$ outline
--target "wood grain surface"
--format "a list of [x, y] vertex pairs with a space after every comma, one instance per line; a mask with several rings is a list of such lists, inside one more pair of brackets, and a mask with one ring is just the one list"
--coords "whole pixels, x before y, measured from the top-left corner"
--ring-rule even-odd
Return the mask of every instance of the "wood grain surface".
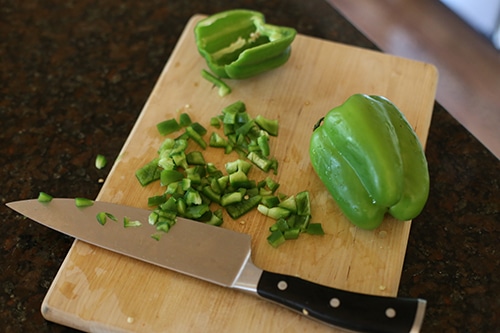
[[[402, 222], [387, 218], [379, 228], [373, 231], [360, 230], [346, 220], [310, 165], [308, 150], [309, 139], [315, 122], [327, 112], [355, 93], [380, 94], [392, 100], [404, 113], [425, 145], [434, 102], [438, 71], [431, 65], [372, 51], [299, 35], [294, 42], [291, 59], [280, 68], [247, 80], [228, 81], [234, 91], [222, 99], [215, 88], [201, 77], [200, 71], [207, 66], [195, 48], [193, 27], [202, 16], [196, 15], [189, 22], [155, 86], [107, 179], [97, 199], [147, 208], [147, 197], [161, 193], [158, 183], [142, 188], [134, 176], [135, 171], [154, 157], [163, 138], [157, 133], [156, 123], [185, 112], [212, 131], [208, 121], [226, 106], [238, 100], [244, 101], [251, 116], [260, 114], [280, 121], [279, 136], [271, 139], [271, 152], [280, 162], [278, 175], [272, 177], [281, 184], [279, 191], [290, 195], [306, 189], [311, 193], [313, 221], [322, 223], [326, 233], [323, 237], [304, 235], [275, 249], [267, 244], [266, 238], [272, 221], [254, 211], [235, 222], [226, 215], [223, 227], [252, 235], [252, 257], [255, 264], [264, 269], [298, 276], [325, 285], [364, 293], [393, 296], [397, 293], [411, 222]], [[45, 319], [85, 331], [100, 332], [302, 332], [332, 332], [331, 328], [255, 297], [213, 285], [94, 247], [76, 240], [51, 286], [41, 308]], [[224, 163], [238, 158], [237, 153], [226, 155], [220, 150], [210, 148], [203, 152], [207, 160], [222, 168]], [[254, 167], [250, 175], [255, 179], [264, 179], [265, 175]]]

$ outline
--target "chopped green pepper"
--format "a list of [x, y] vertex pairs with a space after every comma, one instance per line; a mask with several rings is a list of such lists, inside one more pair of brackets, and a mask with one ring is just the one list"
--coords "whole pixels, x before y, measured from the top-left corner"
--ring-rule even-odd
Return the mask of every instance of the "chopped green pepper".
[[94, 204], [93, 200], [85, 198], [84, 198], [79, 197], [75, 198], [75, 205], [80, 208], [92, 206]]
[[157, 124], [157, 128], [158, 132], [162, 135], [167, 135], [177, 131], [182, 128], [181, 127], [179, 123], [178, 123], [176, 119], [172, 118], [163, 121]]
[[134, 227], [138, 227], [142, 225], [142, 223], [140, 221], [136, 220], [132, 220], [128, 217], [124, 217], [123, 222], [124, 228]]
[[191, 125], [192, 123], [192, 121], [189, 115], [190, 114], [185, 113], [181, 113], [179, 117], [179, 124], [181, 127], [185, 127]]
[[278, 206], [269, 208], [263, 205], [263, 204], [259, 204], [257, 208], [259, 212], [266, 216], [270, 217], [274, 219], [287, 218], [291, 213], [291, 211], [285, 208], [281, 207]]
[[257, 206], [260, 202], [262, 198], [260, 195], [256, 195], [247, 199], [243, 199], [242, 201], [232, 204], [229, 205], [225, 207], [228, 213], [233, 219], [237, 219], [245, 214]]
[[348, 219], [357, 226], [366, 229], [373, 229], [379, 226], [387, 212], [401, 220], [409, 220], [417, 216], [423, 208], [427, 199], [429, 190], [429, 177], [425, 155], [416, 134], [396, 106], [385, 97], [357, 94], [352, 96], [343, 104], [331, 110], [314, 130], [310, 143], [310, 158], [314, 169]]
[[156, 180], [160, 179], [161, 175], [162, 168], [160, 168], [158, 164], [159, 160], [159, 158], [155, 158], [143, 166], [135, 172], [136, 177], [141, 185], [144, 186]]
[[107, 160], [105, 156], [101, 154], [98, 154], [96, 157], [95, 162], [95, 166], [97, 169], [101, 169], [105, 167], [107, 164]]
[[117, 220], [117, 219], [113, 214], [106, 212], [99, 212], [96, 216], [96, 218], [99, 223], [104, 226], [106, 223], [108, 218], [116, 222]]
[[186, 132], [189, 137], [198, 144], [201, 148], [205, 149], [208, 146], [202, 137], [203, 134], [200, 134], [196, 129], [194, 125], [193, 127], [194, 124], [191, 125], [187, 127], [186, 128]]
[[268, 243], [275, 248], [276, 248], [283, 244], [286, 240], [283, 233], [281, 231], [277, 230], [271, 232], [267, 239]]
[[198, 22], [194, 30], [197, 48], [206, 61], [210, 69], [218, 76], [223, 78], [242, 79], [256, 75], [283, 65], [289, 59], [291, 52], [291, 45], [296, 35], [296, 30], [288, 27], [282, 27], [266, 24], [263, 13], [249, 10], [237, 9], [217, 13]]
[[[220, 115], [211, 119], [211, 125], [219, 126], [222, 121], [227, 138], [222, 138], [218, 133], [211, 133], [209, 145], [213, 147], [224, 147], [228, 153], [233, 147], [249, 159], [236, 159], [224, 164], [225, 174], [212, 163], [207, 163], [201, 151], [187, 151], [190, 138], [204, 149], [206, 145], [202, 137], [208, 132], [200, 123], [192, 122], [188, 114], [181, 114], [178, 124], [175, 119], [170, 124], [179, 129], [184, 128], [185, 133], [175, 139], [165, 138], [157, 152], [159, 156], [136, 172], [137, 179], [144, 185], [159, 179], [161, 185], [166, 187], [164, 193], [148, 198], [148, 206], [157, 206], [149, 215], [148, 223], [156, 227], [156, 233], [150, 236], [158, 241], [163, 233], [168, 232], [176, 220], [177, 216], [185, 217], [216, 226], [223, 223], [222, 209], [211, 212], [210, 205], [216, 203], [225, 209], [233, 219], [237, 219], [262, 204], [259, 210], [263, 214], [280, 220], [276, 240], [271, 242], [273, 246], [277, 246], [286, 239], [295, 239], [306, 230], [311, 216], [300, 216], [296, 214], [310, 214], [309, 193], [300, 193], [295, 196], [282, 198], [273, 194], [281, 185], [269, 177], [257, 182], [248, 176], [253, 164], [267, 171], [271, 169], [277, 171], [277, 162], [275, 158], [269, 159], [270, 151], [269, 136], [277, 134], [278, 122], [260, 116], [258, 122], [250, 117], [243, 102], [238, 101], [223, 109]], [[124, 218], [125, 227], [139, 226], [140, 222]], [[97, 218], [100, 224], [105, 224], [107, 216], [101, 212]]]
[[202, 69], [201, 73], [202, 77], [217, 87], [218, 87], [218, 93], [220, 97], [223, 97], [231, 93], [231, 89], [225, 82], [218, 78], [213, 75], [209, 72], [204, 69]]
[[51, 201], [52, 201], [53, 198], [52, 195], [48, 194], [44, 192], [40, 192], [38, 197], [38, 201], [42, 203], [47, 203]]
[[255, 121], [259, 126], [270, 134], [274, 136], [277, 136], [279, 127], [277, 118], [273, 120], [263, 117], [265, 116], [259, 115], [255, 118]]
[[105, 212], [99, 212], [96, 216], [97, 221], [102, 225], [105, 225], [107, 221], [107, 216]]
[[319, 223], [309, 223], [306, 229], [306, 233], [310, 234], [311, 235], [324, 235], [324, 231], [321, 224]]

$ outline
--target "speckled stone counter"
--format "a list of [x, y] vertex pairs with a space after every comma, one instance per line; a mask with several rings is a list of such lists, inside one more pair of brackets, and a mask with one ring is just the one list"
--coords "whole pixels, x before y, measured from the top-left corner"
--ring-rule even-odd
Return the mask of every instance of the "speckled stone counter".
[[[51, 194], [61, 197], [95, 197], [114, 160], [117, 156], [187, 21], [195, 13], [211, 14], [226, 9], [240, 7], [260, 10], [275, 24], [294, 26], [300, 33], [367, 48], [377, 48], [323, 0], [272, 1], [156, 1], [55, 1], [33, 0], [23, 1], [5, 0], [0, 7], [0, 177], [1, 181], [0, 232], [0, 324], [2, 332], [73, 332], [73, 330], [44, 320], [40, 313], [41, 302], [73, 240], [32, 222], [25, 221], [3, 204], [17, 199], [37, 197], [39, 191], [50, 189]], [[426, 149], [432, 181], [430, 197], [425, 209], [412, 225], [401, 281], [399, 295], [425, 298], [429, 302], [422, 332], [500, 332], [499, 240], [500, 206], [500, 162], [476, 140], [441, 107], [436, 103]], [[105, 169], [97, 170], [93, 164], [97, 153], [108, 155], [110, 162]]]

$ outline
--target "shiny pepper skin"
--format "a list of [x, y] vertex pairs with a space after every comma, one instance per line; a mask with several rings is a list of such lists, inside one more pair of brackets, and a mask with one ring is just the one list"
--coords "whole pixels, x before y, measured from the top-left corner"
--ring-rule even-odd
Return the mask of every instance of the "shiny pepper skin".
[[392, 102], [382, 96], [354, 94], [341, 105], [331, 110], [315, 128], [310, 141], [310, 158], [314, 169], [346, 217], [355, 225], [364, 229], [373, 229], [379, 226], [387, 213], [399, 220], [410, 220], [420, 214], [427, 200], [429, 191], [429, 176], [426, 158], [422, 147], [414, 131], [404, 116]]
[[297, 33], [295, 29], [267, 24], [263, 14], [256, 11], [241, 9], [234, 9], [212, 15], [198, 22], [194, 29], [196, 44], [199, 52], [205, 59], [208, 66], [215, 75], [222, 78], [243, 79], [251, 77], [281, 66], [288, 61], [291, 54], [291, 45]]

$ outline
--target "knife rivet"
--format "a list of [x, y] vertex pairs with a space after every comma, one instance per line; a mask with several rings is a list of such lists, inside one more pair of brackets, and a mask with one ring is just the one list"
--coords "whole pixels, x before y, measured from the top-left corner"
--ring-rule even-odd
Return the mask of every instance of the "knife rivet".
[[387, 308], [385, 312], [386, 316], [389, 318], [394, 318], [396, 315], [396, 310], [392, 308]]
[[277, 285], [278, 289], [282, 291], [286, 290], [288, 286], [287, 283], [288, 282], [281, 280], [283, 281], [279, 281]]
[[331, 307], [336, 308], [338, 308], [340, 305], [340, 300], [337, 298], [332, 298], [329, 303]]

